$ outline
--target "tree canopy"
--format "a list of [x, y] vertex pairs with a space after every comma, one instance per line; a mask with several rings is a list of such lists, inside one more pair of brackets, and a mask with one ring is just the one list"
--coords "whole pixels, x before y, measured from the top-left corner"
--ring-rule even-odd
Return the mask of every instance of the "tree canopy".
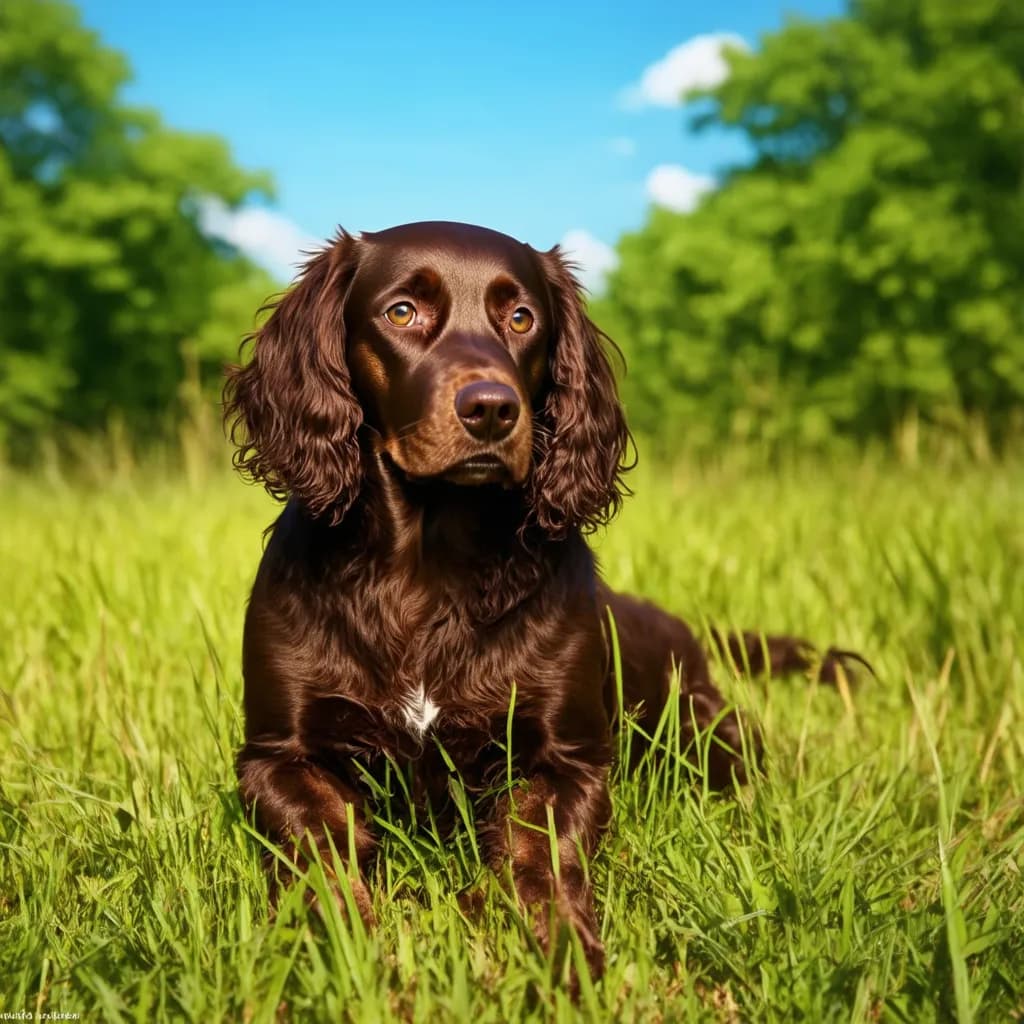
[[[749, 142], [750, 160], [725, 172], [721, 185], [689, 215], [653, 208], [645, 225], [619, 242], [620, 264], [592, 313], [625, 350], [631, 369], [622, 387], [631, 423], [647, 436], [715, 442], [738, 437], [807, 441], [887, 435], [909, 416], [955, 425], [982, 418], [996, 439], [1024, 415], [1024, 4], [1010, 0], [855, 0], [845, 18], [790, 22], [753, 51], [730, 52], [731, 74], [719, 87], [691, 96], [692, 127], [736, 130]], [[74, 7], [60, 0], [5, 0], [0, 6], [0, 447], [27, 452], [32, 439], [59, 426], [94, 429], [115, 415], [141, 431], [165, 426], [176, 409], [187, 362], [211, 388], [274, 282], [241, 254], [201, 230], [203, 204], [216, 200], [231, 207], [272, 192], [268, 176], [239, 169], [221, 138], [171, 130], [154, 112], [130, 107], [120, 95], [131, 74], [125, 60], [82, 25]]]
[[695, 94], [697, 130], [713, 125], [742, 131], [754, 156], [748, 164], [728, 170], [720, 187], [688, 215], [653, 208], [643, 229], [621, 238], [619, 267], [593, 313], [625, 350], [631, 368], [623, 387], [632, 424], [648, 434], [708, 441], [739, 437], [817, 441], [841, 434], [860, 438], [889, 433], [908, 415], [961, 424], [965, 416], [981, 416], [997, 436], [1024, 406], [1024, 7], [1016, 0], [859, 0], [845, 17], [819, 22], [793, 20], [751, 52], [730, 52], [731, 75], [715, 89]]
[[157, 425], [175, 406], [186, 356], [195, 360], [207, 378], [219, 378], [222, 361], [233, 352], [256, 307], [274, 287], [270, 278], [231, 248], [204, 235], [199, 226], [201, 204], [214, 197], [234, 207], [251, 195], [270, 195], [269, 177], [238, 169], [222, 139], [169, 129], [155, 113], [124, 105], [119, 94], [130, 75], [126, 61], [82, 25], [74, 7], [56, 0], [5, 0], [0, 6], [0, 442], [16, 449], [57, 423], [86, 429], [102, 425], [115, 412], [133, 426]]

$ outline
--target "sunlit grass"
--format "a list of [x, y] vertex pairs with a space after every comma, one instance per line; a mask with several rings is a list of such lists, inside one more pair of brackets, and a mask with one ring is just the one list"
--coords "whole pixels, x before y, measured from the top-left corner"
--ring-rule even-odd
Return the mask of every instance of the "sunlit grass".
[[[1024, 885], [1022, 879], [1024, 744], [1024, 469], [1020, 466], [900, 469], [882, 460], [797, 463], [774, 473], [738, 461], [700, 470], [687, 466], [639, 471], [626, 512], [597, 546], [611, 582], [647, 594], [693, 621], [791, 631], [861, 650], [878, 671], [843, 694], [795, 679], [768, 685], [718, 672], [720, 683], [762, 723], [769, 755], [766, 774], [732, 800], [706, 796], [672, 754], [615, 784], [613, 829], [591, 866], [609, 960], [605, 978], [570, 1003], [562, 962], [546, 963], [499, 881], [488, 875], [465, 825], [448, 837], [427, 819], [409, 828], [397, 779], [378, 826], [384, 842], [374, 881], [379, 928], [369, 935], [337, 914], [311, 915], [297, 890], [270, 921], [258, 843], [247, 831], [235, 798], [232, 758], [241, 736], [240, 632], [245, 599], [274, 507], [259, 491], [199, 466], [180, 476], [125, 465], [70, 484], [57, 474], [5, 477], [0, 536], [2, 715], [0, 767], [0, 1011], [82, 1012], [88, 1019], [323, 1020], [855, 1020], [1004, 1019], [1024, 1009]], [[480, 914], [464, 917], [456, 896], [480, 889]], [[473, 807], [456, 792], [463, 821]]]

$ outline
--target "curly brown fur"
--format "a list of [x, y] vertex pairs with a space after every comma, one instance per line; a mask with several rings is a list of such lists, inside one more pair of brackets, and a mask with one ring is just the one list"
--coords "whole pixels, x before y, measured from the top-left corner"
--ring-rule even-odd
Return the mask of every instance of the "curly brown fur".
[[271, 315], [264, 325], [245, 340], [253, 349], [249, 365], [229, 368], [225, 392], [225, 410], [237, 448], [233, 463], [244, 473], [263, 484], [276, 497], [294, 496], [317, 516], [329, 510], [332, 520], [338, 521], [355, 498], [361, 475], [361, 456], [355, 435], [362, 420], [362, 409], [352, 394], [345, 356], [344, 295], [355, 266], [352, 238], [342, 232], [330, 247], [308, 262], [297, 285], [278, 301], [264, 308]]

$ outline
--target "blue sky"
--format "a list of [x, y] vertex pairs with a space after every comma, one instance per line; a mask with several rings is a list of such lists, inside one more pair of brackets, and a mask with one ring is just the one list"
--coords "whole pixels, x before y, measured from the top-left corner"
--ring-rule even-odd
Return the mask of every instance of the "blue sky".
[[[338, 223], [355, 232], [414, 220], [449, 219], [485, 224], [543, 248], [567, 240], [590, 269], [591, 284], [619, 234], [641, 225], [651, 201], [690, 206], [722, 166], [743, 158], [742, 142], [728, 132], [689, 134], [685, 111], [667, 99], [675, 82], [715, 74], [717, 43], [695, 37], [730, 33], [756, 48], [759, 36], [780, 26], [788, 14], [818, 18], [841, 12], [841, 0], [734, 0], [715, 4], [635, 2], [601, 3], [430, 4], [421, 2], [249, 3], [188, 0], [139, 5], [119, 0], [84, 0], [83, 20], [130, 59], [136, 76], [126, 95], [129, 101], [156, 107], [173, 126], [226, 136], [241, 165], [271, 170], [278, 188], [274, 207], [238, 215], [211, 208], [208, 229], [232, 239], [282, 276], [290, 276], [298, 248], [328, 236]], [[689, 40], [692, 45], [665, 64], [666, 55]]]

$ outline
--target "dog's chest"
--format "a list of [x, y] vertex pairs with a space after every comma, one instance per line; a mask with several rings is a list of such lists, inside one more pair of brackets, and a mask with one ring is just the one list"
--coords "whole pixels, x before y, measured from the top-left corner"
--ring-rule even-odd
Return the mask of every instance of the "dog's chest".
[[479, 627], [453, 606], [430, 594], [433, 604], [419, 616], [402, 615], [399, 611], [382, 617], [381, 633], [388, 639], [378, 647], [372, 682], [363, 700], [378, 724], [374, 728], [369, 721], [359, 737], [360, 745], [403, 759], [417, 759], [439, 745], [458, 763], [473, 759], [481, 749], [504, 732], [513, 679], [500, 657], [491, 656], [478, 634]]
[[423, 739], [435, 723], [440, 713], [440, 707], [426, 694], [424, 686], [422, 684], [407, 692], [398, 704], [396, 717], [403, 723], [408, 732], [418, 739]]
[[416, 684], [402, 688], [381, 710], [387, 725], [380, 735], [383, 751], [399, 759], [419, 760], [426, 752], [441, 748], [461, 771], [472, 771], [480, 752], [503, 734], [508, 716], [507, 703], [500, 707], [489, 701], [479, 706], [445, 687], [433, 687]]

